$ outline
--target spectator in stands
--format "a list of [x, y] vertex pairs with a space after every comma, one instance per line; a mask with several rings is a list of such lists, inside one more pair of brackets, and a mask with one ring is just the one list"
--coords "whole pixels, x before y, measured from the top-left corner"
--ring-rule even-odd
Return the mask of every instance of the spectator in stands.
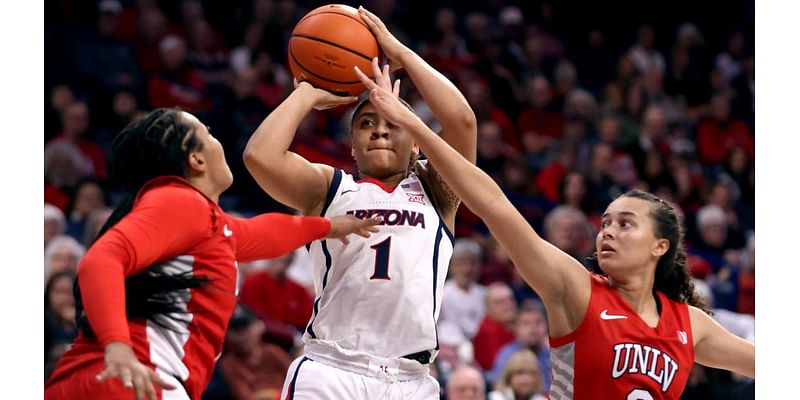
[[54, 140], [47, 144], [44, 151], [44, 201], [54, 205], [66, 213], [70, 200], [69, 194], [81, 178], [91, 174], [92, 169], [91, 162], [82, 155], [79, 148], [73, 143], [66, 141], [58, 141]]
[[72, 237], [64, 235], [54, 237], [45, 249], [44, 254], [44, 267], [45, 283], [53, 274], [64, 271], [69, 271], [76, 274], [78, 263], [85, 253], [85, 248]]
[[101, 90], [108, 93], [125, 88], [138, 87], [142, 83], [132, 44], [128, 41], [119, 39], [116, 34], [119, 23], [119, 17], [123, 9], [119, 0], [103, 0], [98, 3], [97, 9], [98, 13], [96, 30], [89, 38], [82, 42], [76, 55], [76, 60], [80, 73], [96, 83], [97, 90]]
[[459, 238], [455, 242], [449, 268], [450, 276], [444, 287], [442, 305], [439, 320], [440, 339], [444, 344], [457, 348], [467, 343], [471, 345], [471, 340], [476, 334], [485, 314], [486, 288], [476, 282], [481, 268], [482, 251], [479, 244], [473, 240], [465, 238]]
[[151, 6], [143, 8], [139, 7], [138, 24], [138, 33], [134, 39], [134, 50], [137, 61], [143, 73], [147, 75], [151, 75], [157, 73], [162, 67], [162, 61], [161, 52], [159, 48], [162, 41], [165, 37], [175, 30], [170, 24], [168, 19], [165, 15], [153, 1]]
[[591, 193], [588, 186], [588, 180], [585, 174], [575, 171], [568, 173], [561, 182], [559, 190], [559, 203], [580, 210], [588, 216], [595, 213], [594, 204]]
[[527, 84], [528, 106], [519, 115], [517, 119], [517, 129], [521, 134], [532, 133], [537, 136], [541, 136], [541, 141], [550, 142], [561, 137], [563, 130], [564, 120], [560, 112], [563, 108], [558, 108], [552, 104], [552, 91], [550, 83], [546, 77], [541, 75], [538, 75], [528, 80]]
[[540, 383], [541, 388], [535, 392], [547, 392], [552, 379], [548, 327], [544, 309], [542, 303], [527, 304], [520, 308], [515, 326], [515, 340], [502, 347], [497, 356], [492, 370], [487, 374], [488, 380], [498, 385], [503, 381], [504, 371], [508, 369], [515, 354], [522, 350], [530, 350], [536, 359], [537, 369], [541, 371]]
[[505, 249], [489, 235], [485, 244], [487, 259], [483, 265], [479, 279], [479, 283], [485, 286], [489, 286], [493, 283], [498, 282], [509, 284], [514, 280], [514, 267]]
[[552, 244], [582, 263], [594, 250], [594, 230], [583, 212], [570, 206], [562, 205], [551, 210], [545, 218], [544, 225], [544, 231], [545, 239]]
[[89, 109], [85, 103], [78, 101], [67, 106], [62, 113], [61, 117], [62, 121], [62, 131], [51, 143], [63, 141], [75, 144], [79, 149], [84, 158], [88, 159], [91, 163], [91, 170], [96, 177], [103, 179], [108, 177], [107, 155], [105, 150], [98, 145], [95, 141], [87, 137], [90, 124]]
[[480, 372], [475, 368], [468, 366], [462, 366], [455, 370], [451, 375], [447, 383], [446, 390], [446, 396], [447, 400], [484, 400], [486, 395], [485, 390], [485, 382]]
[[514, 340], [514, 325], [517, 315], [517, 306], [511, 290], [507, 284], [497, 282], [488, 286], [486, 292], [486, 314], [473, 340], [475, 358], [479, 366], [486, 370], [492, 368], [499, 350], [506, 344]]
[[542, 368], [534, 353], [528, 349], [523, 349], [516, 352], [512, 355], [503, 369], [500, 377], [495, 385], [495, 390], [489, 393], [488, 400], [544, 400], [547, 398], [541, 394], [546, 393], [547, 389], [543, 384]]
[[110, 216], [113, 211], [113, 209], [109, 207], [103, 207], [94, 210], [87, 216], [84, 229], [83, 236], [80, 243], [86, 248], [88, 248], [96, 238], [100, 230]]
[[44, 350], [46, 377], [55, 365], [65, 349], [72, 341], [78, 332], [75, 323], [75, 303], [72, 288], [76, 276], [73, 270], [64, 270], [52, 274], [46, 282], [45, 288], [44, 311]]
[[715, 300], [715, 307], [730, 310], [735, 310], [738, 293], [738, 269], [736, 265], [730, 262], [730, 255], [738, 248], [742, 247], [743, 243], [735, 243], [735, 239], [729, 237], [729, 226], [723, 210], [718, 205], [706, 205], [698, 211], [696, 217], [696, 225], [702, 241], [691, 247], [690, 252], [700, 256], [710, 264], [714, 273], [712, 277], [708, 278]]
[[293, 252], [282, 257], [272, 260], [267, 270], [262, 272], [258, 272], [247, 278], [243, 285], [239, 294], [239, 301], [251, 309], [261, 319], [267, 321], [275, 321], [291, 326], [296, 332], [302, 332], [309, 321], [312, 309], [312, 298], [305, 288], [287, 277], [287, 270], [293, 260]]
[[158, 73], [151, 78], [148, 84], [148, 92], [150, 105], [154, 107], [180, 107], [189, 112], [201, 112], [210, 110], [212, 106], [211, 100], [207, 98], [207, 85], [202, 75], [198, 71], [187, 64], [187, 46], [185, 41], [179, 36], [170, 35], [161, 40], [159, 44], [160, 55], [163, 67]]
[[44, 243], [45, 249], [51, 241], [54, 238], [65, 233], [66, 227], [66, 220], [63, 212], [59, 208], [45, 202], [44, 207]]
[[63, 83], [59, 83], [52, 86], [50, 90], [49, 102], [45, 106], [45, 117], [44, 121], [45, 129], [44, 142], [47, 143], [61, 131], [61, 115], [66, 107], [76, 101], [74, 92], [70, 85]]
[[665, 71], [665, 61], [663, 56], [659, 51], [654, 48], [655, 34], [655, 30], [650, 25], [643, 25], [639, 27], [636, 43], [629, 49], [628, 54], [631, 58], [632, 63], [640, 74], [644, 74], [653, 69], [661, 71]]
[[112, 105], [111, 116], [106, 128], [114, 135], [136, 120], [144, 111], [140, 109], [139, 101], [132, 91], [126, 90], [122, 90], [114, 93], [111, 101]]
[[748, 127], [744, 122], [732, 118], [730, 112], [730, 101], [725, 95], [716, 95], [711, 99], [710, 108], [711, 116], [700, 122], [697, 127], [698, 160], [704, 165], [721, 165], [725, 162], [729, 151], [735, 147], [742, 147], [750, 160], [754, 160], [755, 151], [754, 138]]
[[291, 362], [290, 355], [277, 345], [263, 341], [265, 329], [264, 324], [244, 306], [238, 305], [235, 310], [228, 326], [223, 353], [219, 363], [226, 384], [233, 400], [243, 400], [276, 399], [280, 394], [284, 382], [284, 378]]
[[260, 46], [261, 41], [264, 30], [261, 24], [254, 22], [249, 24], [245, 30], [242, 43], [231, 51], [230, 56], [230, 65], [234, 72], [238, 72], [245, 68], [251, 66], [255, 59], [255, 55]]
[[501, 176], [503, 166], [506, 159], [514, 154], [515, 150], [504, 140], [500, 126], [494, 121], [489, 120], [479, 122], [478, 129], [478, 134], [477, 157], [476, 164], [489, 174], [498, 178]]
[[109, 206], [109, 200], [104, 188], [99, 181], [93, 178], [85, 178], [75, 186], [74, 195], [67, 214], [67, 229], [66, 233], [77, 240], [83, 240], [89, 216], [96, 210]]
[[[208, 84], [210, 89], [221, 89], [226, 82], [230, 80], [229, 72], [230, 66], [228, 55], [226, 53], [221, 39], [217, 33], [207, 21], [201, 15], [199, 18], [187, 24], [188, 32], [189, 50], [187, 56], [187, 63], [193, 68], [198, 71], [201, 76], [203, 81]], [[202, 8], [202, 4], [198, 1], [193, 1], [186, 4], [195, 4]]]
[[744, 58], [744, 50], [745, 38], [743, 32], [734, 32], [729, 37], [726, 49], [715, 57], [715, 67], [720, 70], [725, 81], [729, 82], [741, 74], [743, 70]]

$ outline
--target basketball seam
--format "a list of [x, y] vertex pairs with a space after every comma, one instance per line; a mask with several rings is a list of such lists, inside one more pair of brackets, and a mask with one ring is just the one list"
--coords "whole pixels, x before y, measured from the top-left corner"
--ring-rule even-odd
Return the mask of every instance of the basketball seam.
[[349, 18], [357, 22], [368, 29], [369, 31], [369, 26], [362, 20], [358, 18], [345, 14], [329, 11], [321, 11], [311, 15], [307, 15], [302, 18], [296, 25], [299, 25], [300, 23], [317, 15], [324, 14], [332, 14], [339, 15], [344, 17]]
[[302, 38], [321, 42], [327, 44], [354, 54], [366, 60], [371, 62], [372, 58], [359, 52], [353, 50], [345, 47], [336, 43], [323, 39], [312, 36], [301, 34], [292, 34], [292, 37], [298, 37]]
[[339, 81], [330, 79], [326, 77], [321, 76], [315, 73], [309, 69], [298, 60], [296, 58], [291, 50], [291, 46], [289, 50], [289, 55], [296, 64], [306, 72], [311, 75], [319, 79], [339, 84], [347, 84], [349, 85], [361, 83], [361, 80], [355, 81]]

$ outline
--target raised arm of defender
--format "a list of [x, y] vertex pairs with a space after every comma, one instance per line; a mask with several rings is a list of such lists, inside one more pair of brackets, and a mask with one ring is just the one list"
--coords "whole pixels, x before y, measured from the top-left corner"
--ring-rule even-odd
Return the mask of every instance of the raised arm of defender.
[[393, 68], [403, 68], [442, 126], [441, 137], [468, 160], [474, 164], [476, 157], [477, 129], [476, 118], [467, 101], [454, 84], [391, 34], [383, 22], [377, 16], [360, 6], [359, 11], [362, 18], [372, 31], [384, 52], [390, 60]]
[[511, 204], [493, 180], [451, 147], [441, 138], [434, 133], [416, 116], [408, 110], [390, 93], [359, 72], [359, 76], [370, 91], [370, 101], [386, 118], [409, 132], [436, 166], [439, 174], [446, 180], [450, 187], [467, 205], [474, 212], [483, 219], [499, 242], [503, 244], [523, 277], [542, 297], [547, 307], [551, 323], [551, 335], [558, 336], [570, 332], [578, 326], [588, 305], [590, 292], [590, 282], [587, 271], [576, 260], [541, 238]]

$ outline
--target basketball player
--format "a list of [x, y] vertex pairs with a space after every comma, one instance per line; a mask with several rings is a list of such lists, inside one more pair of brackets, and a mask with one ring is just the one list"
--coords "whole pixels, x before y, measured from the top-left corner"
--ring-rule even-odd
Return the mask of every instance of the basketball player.
[[[328, 165], [314, 164], [287, 150], [302, 119], [313, 109], [322, 109], [351, 102], [356, 98], [339, 97], [301, 82], [290, 96], [266, 118], [252, 136], [245, 151], [245, 163], [261, 187], [275, 199], [308, 215], [352, 214], [359, 218], [383, 215], [381, 231], [368, 240], [354, 239], [348, 245], [323, 240], [313, 242], [309, 248], [314, 263], [315, 297], [311, 319], [304, 334], [305, 354], [294, 361], [288, 372], [282, 398], [309, 399], [438, 399], [439, 385], [429, 374], [429, 364], [437, 354], [438, 344], [436, 327], [449, 260], [452, 255], [454, 219], [459, 200], [444, 183], [431, 163], [417, 160], [418, 148], [407, 132], [387, 120], [368, 100], [356, 106], [351, 122], [352, 154], [357, 164], [359, 176], [352, 176]], [[376, 16], [360, 8], [361, 18], [368, 24], [386, 55], [396, 64], [404, 68], [443, 127], [441, 136], [469, 162], [474, 162], [476, 154], [476, 121], [467, 101], [452, 83], [394, 37]], [[389, 93], [393, 90], [386, 65], [380, 83]], [[399, 86], [395, 85], [392, 96], [398, 97]], [[380, 71], [377, 60], [373, 60], [373, 69]]]
[[334, 218], [302, 217], [273, 213], [246, 219], [232, 218], [218, 206], [218, 197], [232, 184], [232, 176], [220, 144], [200, 121], [190, 114], [173, 109], [157, 109], [119, 133], [112, 144], [113, 171], [116, 181], [130, 193], [113, 213], [80, 263], [76, 292], [76, 304], [80, 333], [58, 364], [45, 386], [45, 399], [143, 399], [199, 399], [210, 380], [216, 358], [220, 355], [225, 331], [236, 302], [237, 261], [279, 257], [312, 240], [326, 237], [343, 237], [351, 232], [367, 237], [379, 221], [360, 220], [346, 215]]
[[[550, 329], [551, 354], [554, 374], [550, 394], [550, 399], [585, 399], [594, 398], [639, 400], [679, 398], [695, 361], [702, 365], [730, 370], [754, 378], [754, 344], [739, 338], [724, 329], [707, 314], [702, 299], [696, 295], [686, 264], [682, 228], [672, 205], [649, 193], [637, 191], [626, 192], [611, 203], [602, 216], [602, 227], [596, 238], [596, 252], [601, 274], [591, 274], [576, 260], [541, 238], [517, 211], [490, 177], [466, 160], [432, 132], [400, 103], [390, 91], [373, 82], [358, 70], [359, 77], [369, 89], [371, 104], [387, 119], [412, 136], [423, 149], [456, 194], [460, 196], [468, 207], [485, 221], [494, 235], [508, 251], [516, 267], [545, 303]], [[387, 78], [376, 71], [375, 79], [379, 82]]]

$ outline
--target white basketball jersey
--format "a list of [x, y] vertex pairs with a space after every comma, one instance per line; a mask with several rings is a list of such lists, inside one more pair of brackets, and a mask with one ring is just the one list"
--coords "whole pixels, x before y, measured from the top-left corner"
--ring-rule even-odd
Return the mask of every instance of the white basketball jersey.
[[374, 178], [357, 181], [352, 176], [336, 168], [322, 214], [326, 217], [348, 214], [365, 219], [379, 214], [384, 218], [379, 231], [366, 238], [355, 235], [349, 235], [350, 244], [345, 245], [337, 239], [313, 241], [309, 248], [314, 267], [315, 298], [312, 317], [304, 336], [304, 341], [328, 344], [350, 352], [364, 353], [380, 357], [393, 358], [428, 350], [435, 356], [438, 345], [436, 326], [442, 300], [443, 287], [453, 248], [453, 237], [438, 214], [422, 181], [413, 172], [391, 191]]

